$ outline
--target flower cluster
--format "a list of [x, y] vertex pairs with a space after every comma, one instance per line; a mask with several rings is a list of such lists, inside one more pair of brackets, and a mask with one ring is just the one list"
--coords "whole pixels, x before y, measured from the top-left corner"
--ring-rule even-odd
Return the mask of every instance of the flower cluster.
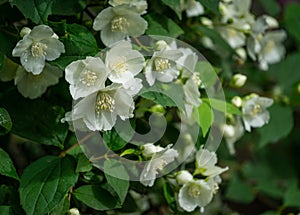
[[[221, 15], [217, 20], [211, 20], [205, 17], [202, 17], [202, 24], [210, 28], [214, 28], [228, 43], [236, 52], [236, 54], [241, 61], [244, 61], [248, 55], [252, 60], [257, 61], [260, 69], [263, 70], [268, 70], [269, 64], [273, 64], [279, 62], [284, 57], [285, 49], [282, 43], [286, 39], [286, 34], [284, 30], [272, 30], [279, 27], [276, 19], [267, 15], [263, 15], [256, 18], [250, 11], [251, 0], [246, 0], [242, 2], [239, 0], [222, 0], [219, 4], [219, 8]], [[204, 36], [203, 43], [208, 47], [214, 49], [214, 45], [210, 38]]]
[[176, 182], [180, 187], [178, 195], [178, 202], [180, 207], [186, 211], [190, 212], [195, 210], [196, 207], [200, 207], [200, 210], [203, 211], [205, 206], [209, 204], [213, 200], [213, 195], [217, 193], [218, 189], [218, 184], [221, 183], [221, 179], [219, 175], [228, 170], [228, 167], [222, 168], [216, 165], [217, 161], [217, 157], [215, 152], [211, 152], [206, 149], [201, 148], [196, 155], [196, 166], [195, 170], [193, 174], [186, 170], [179, 171], [176, 175]]
[[14, 63], [7, 58], [6, 60], [9, 65], [14, 68], [11, 72], [10, 78], [5, 81], [8, 81], [14, 79], [15, 84], [19, 92], [25, 97], [32, 99], [38, 98], [46, 91], [47, 87], [58, 83], [59, 78], [63, 76], [63, 72], [56, 67], [45, 62], [48, 61], [52, 61], [58, 58], [65, 51], [63, 43], [59, 41], [58, 37], [49, 26], [44, 25], [40, 25], [33, 28], [32, 30], [26, 27], [19, 33], [24, 38], [18, 42], [12, 52], [13, 57], [20, 57], [21, 66]]

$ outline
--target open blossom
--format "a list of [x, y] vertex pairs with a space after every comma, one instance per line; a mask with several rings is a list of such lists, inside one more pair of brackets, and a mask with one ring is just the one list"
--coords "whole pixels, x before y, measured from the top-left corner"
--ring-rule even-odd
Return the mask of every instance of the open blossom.
[[186, 183], [180, 188], [178, 196], [178, 202], [181, 208], [183, 208], [185, 211], [190, 212], [195, 211], [196, 207], [200, 207], [202, 211], [204, 207], [212, 201], [213, 195], [215, 191], [214, 186], [214, 182], [212, 178], [208, 180], [201, 179], [197, 179], [191, 180]]
[[136, 50], [133, 50], [132, 47], [131, 43], [127, 41], [121, 41], [112, 47], [106, 54], [105, 63], [107, 67], [110, 71], [108, 77], [111, 81], [115, 83], [119, 83], [123, 84], [127, 83], [134, 78], [137, 74], [141, 72], [144, 66], [145, 62], [143, 55]]
[[27, 98], [34, 99], [39, 97], [44, 93], [45, 93], [47, 88], [50, 86], [57, 84], [59, 82], [59, 78], [63, 76], [63, 72], [59, 69], [58, 68], [46, 63], [46, 64], [41, 73], [37, 75], [31, 74], [33, 73], [28, 72], [21, 66], [19, 66], [16, 72], [15, 81], [15, 86], [16, 84], [18, 90], [23, 96]]
[[105, 82], [107, 78], [108, 74], [108, 70], [105, 65], [99, 57], [88, 57], [83, 60], [78, 60], [73, 62], [67, 66], [65, 70], [66, 74], [65, 76], [66, 80], [70, 83], [70, 92], [73, 98], [76, 99], [84, 97], [105, 87]]
[[120, 84], [113, 84], [89, 95], [81, 100], [74, 106], [73, 111], [72, 120], [82, 119], [88, 128], [93, 131], [97, 130], [104, 131], [111, 130], [115, 124], [118, 116], [123, 120], [133, 117], [134, 103], [133, 99]]
[[145, 14], [148, 6], [146, 0], [109, 0], [109, 4], [113, 6], [114, 7], [121, 5], [126, 5], [132, 8], [138, 12], [140, 14]]
[[110, 7], [106, 8], [99, 13], [95, 19], [93, 25], [94, 30], [101, 31], [100, 37], [102, 41], [106, 46], [110, 46], [119, 41], [124, 39], [127, 36], [137, 37], [143, 34], [147, 28], [148, 24], [140, 15], [139, 13], [133, 10], [128, 6], [122, 4], [115, 7]]
[[168, 49], [170, 48], [166, 47], [162, 49], [162, 50], [154, 52], [152, 57], [148, 62], [146, 65], [145, 69], [145, 73], [146, 79], [150, 86], [154, 85], [155, 81], [157, 80], [161, 82], [167, 83], [171, 82], [175, 79], [176, 79], [179, 74], [179, 70], [177, 68], [176, 60], [178, 60], [182, 55], [182, 53], [178, 50]]
[[157, 174], [159, 174], [159, 171], [162, 171], [164, 167], [174, 161], [177, 156], [178, 156], [178, 152], [174, 149], [170, 147], [173, 145], [169, 145], [165, 148], [157, 148], [154, 150], [158, 151], [153, 155], [151, 159], [145, 166], [140, 176], [140, 182], [145, 186], [149, 186], [149, 187], [153, 186], [156, 178]]
[[267, 109], [269, 107], [273, 104], [273, 100], [269, 98], [264, 97], [260, 97], [256, 95], [254, 95], [245, 101], [242, 107], [243, 116], [243, 120], [245, 127], [246, 131], [251, 131], [251, 127], [261, 127], [267, 123], [269, 122], [270, 116], [270, 115]]
[[49, 26], [44, 25], [40, 25], [35, 27], [24, 36], [23, 39], [18, 42], [16, 46], [13, 50], [12, 55], [16, 57], [20, 57], [21, 64], [25, 69], [27, 71], [37, 75], [41, 73], [45, 65], [45, 60], [52, 61], [58, 58], [61, 54], [65, 52], [63, 43], [59, 41], [57, 36]]

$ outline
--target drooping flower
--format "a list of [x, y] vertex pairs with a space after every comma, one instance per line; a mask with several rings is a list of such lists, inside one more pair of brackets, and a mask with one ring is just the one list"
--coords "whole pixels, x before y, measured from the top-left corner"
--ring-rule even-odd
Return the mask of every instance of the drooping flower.
[[148, 6], [146, 0], [109, 0], [109, 4], [114, 7], [121, 5], [127, 5], [135, 10], [140, 14], [145, 14]]
[[269, 107], [273, 104], [273, 100], [269, 98], [263, 97], [259, 97], [258, 95], [254, 95], [244, 101], [242, 108], [243, 116], [243, 120], [245, 127], [246, 131], [251, 131], [251, 127], [261, 127], [269, 122], [270, 116], [270, 115], [267, 109]]
[[145, 62], [143, 55], [136, 50], [133, 50], [132, 47], [131, 43], [127, 41], [121, 41], [112, 47], [106, 54], [105, 63], [107, 67], [110, 71], [108, 77], [112, 82], [117, 83], [123, 84], [127, 83], [134, 78], [137, 74], [141, 72], [144, 66]]
[[227, 144], [227, 148], [228, 148], [230, 154], [235, 154], [235, 150], [234, 143], [242, 137], [244, 133], [244, 129], [241, 118], [240, 117], [236, 117], [233, 122], [232, 122], [229, 124], [225, 124], [223, 127], [225, 140]]
[[99, 57], [88, 57], [83, 60], [78, 60], [73, 62], [67, 66], [65, 70], [66, 74], [65, 76], [66, 80], [70, 83], [70, 92], [74, 100], [82, 97], [84, 97], [105, 87], [105, 82], [107, 78], [108, 74], [108, 70], [105, 65]]
[[18, 90], [23, 96], [27, 98], [34, 99], [39, 97], [44, 93], [45, 93], [47, 88], [50, 86], [57, 84], [59, 82], [59, 78], [63, 76], [63, 72], [55, 66], [52, 66], [49, 64], [47, 62], [41, 73], [37, 75], [32, 74], [31, 72], [27, 72], [22, 66], [19, 66], [16, 72], [15, 81], [15, 86], [16, 84]]
[[176, 79], [179, 74], [179, 70], [177, 68], [177, 64], [176, 60], [178, 60], [182, 55], [182, 53], [178, 50], [170, 49], [168, 46], [159, 51], [155, 51], [153, 54], [152, 58], [150, 59], [146, 65], [145, 69], [145, 73], [146, 79], [150, 86], [154, 85], [155, 81], [157, 80], [161, 82], [167, 83], [171, 82], [175, 79]]
[[222, 168], [218, 166], [216, 166], [217, 162], [217, 156], [215, 152], [210, 152], [209, 150], [201, 148], [197, 153], [196, 156], [196, 173], [199, 173], [205, 176], [212, 177], [219, 175], [228, 170], [228, 167]]
[[178, 156], [178, 152], [174, 149], [170, 147], [173, 145], [168, 145], [167, 147], [160, 150], [155, 149], [158, 151], [152, 156], [152, 157], [150, 161], [146, 164], [140, 176], [140, 182], [145, 186], [149, 186], [149, 187], [153, 186], [156, 178], [157, 174], [164, 169], [164, 167], [174, 161], [177, 156]]
[[81, 100], [74, 106], [73, 111], [72, 118], [73, 120], [82, 119], [88, 128], [93, 131], [97, 130], [104, 131], [111, 130], [115, 124], [118, 116], [123, 120], [133, 117], [134, 103], [133, 99], [120, 84], [113, 84], [89, 95]]
[[13, 50], [12, 55], [15, 57], [20, 57], [21, 63], [25, 70], [34, 74], [37, 75], [41, 73], [45, 65], [45, 60], [52, 61], [58, 58], [61, 54], [65, 52], [63, 43], [59, 41], [57, 36], [49, 26], [44, 25], [40, 25], [35, 27], [24, 36], [23, 39], [18, 42], [16, 46]]
[[186, 11], [187, 17], [194, 17], [200, 15], [204, 13], [204, 9], [202, 5], [198, 1], [194, 0], [181, 0], [180, 3], [181, 3], [181, 7], [182, 11]]
[[143, 34], [147, 28], [148, 24], [140, 15], [140, 14], [133, 10], [129, 7], [125, 5], [121, 5], [114, 7], [109, 7], [101, 11], [97, 16], [94, 21], [93, 26], [94, 30], [101, 31], [100, 37], [102, 41], [106, 46], [110, 46], [119, 41], [124, 39], [127, 36], [137, 37]]
[[180, 188], [178, 196], [178, 202], [181, 208], [183, 208], [185, 211], [190, 212], [195, 211], [196, 207], [200, 207], [202, 211], [204, 207], [211, 202], [213, 197], [214, 191], [214, 186], [213, 181], [211, 178], [210, 180], [196, 179], [197, 180], [192, 180], [186, 183]]

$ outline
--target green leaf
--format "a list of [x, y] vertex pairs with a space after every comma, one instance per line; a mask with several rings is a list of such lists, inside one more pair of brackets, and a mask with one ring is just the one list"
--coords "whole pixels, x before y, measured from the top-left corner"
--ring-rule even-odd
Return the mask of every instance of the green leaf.
[[300, 207], [300, 200], [299, 202], [300, 196], [300, 189], [299, 189], [297, 180], [295, 180], [288, 184], [288, 188], [284, 195], [284, 205], [288, 207]]
[[228, 189], [227, 187], [226, 194], [226, 198], [232, 201], [240, 203], [247, 204], [251, 203], [254, 199], [255, 197], [249, 185], [245, 182], [240, 179], [236, 176], [233, 176], [229, 182]]
[[175, 195], [173, 190], [169, 183], [165, 182], [163, 186], [163, 188], [164, 196], [167, 202], [171, 208], [174, 212], [177, 212], [176, 201]]
[[215, 84], [218, 78], [216, 73], [214, 69], [209, 62], [205, 61], [198, 61], [196, 65], [195, 70], [199, 75], [200, 80], [201, 80], [205, 87], [206, 88], [213, 87]]
[[295, 54], [288, 55], [284, 60], [277, 64], [272, 65], [270, 68], [269, 73], [276, 78], [280, 85], [283, 89], [284, 90], [288, 89], [300, 81], [300, 74], [299, 72], [295, 72], [295, 68], [300, 68], [300, 54], [298, 53], [293, 53]]
[[270, 114], [270, 120], [268, 124], [261, 128], [256, 129], [260, 134], [261, 137], [259, 141], [259, 146], [261, 147], [265, 146], [269, 143], [273, 143], [287, 136], [291, 131], [293, 127], [293, 118], [292, 111], [290, 107], [285, 107], [278, 105], [274, 104], [269, 110]]
[[202, 100], [205, 102], [209, 103], [213, 109], [226, 113], [238, 115], [242, 115], [241, 111], [237, 108], [231, 104], [221, 100], [210, 98], [203, 98]]
[[69, 157], [65, 157], [63, 158], [51, 156], [46, 156], [36, 161], [28, 166], [21, 177], [21, 181], [19, 190], [20, 194], [20, 199], [22, 206], [25, 211], [27, 215], [35, 215], [46, 214], [52, 211], [64, 198], [72, 186], [74, 186], [78, 179], [78, 175], [75, 171], [75, 165], [73, 160]]
[[48, 214], [51, 215], [57, 215], [66, 214], [70, 207], [70, 202], [68, 198], [68, 195], [66, 195], [62, 201]]
[[183, 18], [182, 17], [181, 2], [181, 0], [162, 0], [163, 3], [168, 6], [175, 12], [179, 19]]
[[121, 149], [127, 145], [125, 144], [129, 143], [121, 137], [119, 135], [117, 131], [114, 128], [111, 130], [103, 132], [103, 140], [104, 142], [111, 150], [116, 151]]
[[213, 12], [217, 15], [220, 15], [219, 8], [219, 1], [221, 0], [196, 0], [198, 1], [204, 6], [209, 9], [209, 10]]
[[77, 173], [82, 172], [90, 172], [88, 171], [92, 170], [92, 165], [88, 159], [85, 154], [81, 153], [80, 153], [78, 157], [78, 160], [76, 170]]
[[8, 113], [4, 108], [0, 108], [0, 135], [3, 135], [7, 133], [11, 130], [12, 126], [12, 122], [10, 117]]
[[216, 30], [201, 26], [197, 25], [196, 30], [200, 32], [204, 35], [210, 38], [213, 42], [216, 48], [216, 53], [219, 53], [221, 58], [227, 58], [231, 56], [234, 52], [234, 51], [230, 46], [220, 35]]
[[64, 70], [67, 65], [76, 60], [83, 59], [87, 56], [92, 56], [96, 55], [99, 50], [97, 44], [96, 40], [91, 32], [85, 27], [81, 25], [75, 24], [67, 24], [66, 27], [65, 31], [65, 36], [60, 38], [62, 39], [61, 40], [64, 44], [66, 52], [59, 58], [54, 61], [50, 63], [53, 64]]
[[4, 150], [0, 148], [0, 174], [3, 175], [13, 178], [17, 180], [19, 180], [19, 177], [16, 171], [13, 163], [9, 156]]
[[86, 0], [64, 0], [63, 5], [61, 1], [62, 0], [54, 0], [53, 4], [52, 9], [53, 14], [58, 15], [74, 15], [80, 12], [85, 8], [87, 3]]
[[178, 84], [170, 83], [172, 84], [155, 83], [153, 86], [149, 87], [144, 86], [139, 93], [139, 95], [154, 102], [163, 106], [164, 107], [177, 107], [182, 110], [186, 109], [185, 108], [184, 97], [183, 87]]
[[280, 7], [279, 3], [275, 0], [260, 0], [260, 2], [266, 12], [272, 16], [274, 16], [278, 15], [280, 11]]
[[158, 35], [167, 36], [175, 38], [184, 33], [184, 32], [175, 22], [163, 15], [157, 14], [149, 14], [144, 17], [147, 21], [149, 25], [147, 31], [146, 29], [146, 34], [149, 35]]
[[300, 44], [300, 21], [299, 23], [300, 18], [300, 14], [299, 12], [300, 8], [300, 4], [295, 2], [296, 3], [290, 3], [285, 6], [284, 15], [284, 22], [287, 29], [290, 35], [293, 36]]
[[199, 117], [197, 121], [199, 124], [201, 128], [203, 137], [205, 137], [211, 126], [214, 120], [214, 115], [213, 111], [209, 105], [205, 102], [201, 102], [203, 103], [195, 110], [199, 113], [195, 115], [197, 116]]
[[26, 18], [31, 19], [34, 23], [39, 24], [45, 23], [47, 22], [48, 14], [49, 16], [52, 12], [51, 9], [53, 1], [54, 0], [25, 0], [27, 1], [21, 0], [10, 0], [11, 5], [13, 6], [17, 6], [18, 9], [22, 12], [25, 17]]
[[105, 176], [109, 185], [112, 187], [117, 194], [119, 198], [120, 202], [118, 202], [122, 205], [127, 195], [129, 186], [129, 177], [127, 172], [121, 162], [112, 159], [110, 160], [106, 160], [104, 163], [104, 168]]
[[13, 210], [12, 212], [12, 207], [10, 206], [0, 205], [0, 215], [14, 215]]
[[86, 205], [96, 210], [107, 210], [116, 208], [118, 205], [117, 199], [108, 191], [100, 186], [96, 185], [86, 185], [78, 188], [79, 189], [74, 190], [73, 194], [75, 198], [82, 202]]
[[23, 98], [15, 89], [7, 93], [2, 97], [0, 101], [0, 105], [5, 107], [7, 111], [8, 110], [13, 123], [11, 132], [20, 136], [41, 144], [56, 146], [62, 148], [63, 148], [63, 144], [68, 132], [68, 125], [65, 123], [61, 123], [60, 120], [64, 117], [65, 111], [59, 106], [53, 106], [44, 100], [40, 99], [32, 100]]

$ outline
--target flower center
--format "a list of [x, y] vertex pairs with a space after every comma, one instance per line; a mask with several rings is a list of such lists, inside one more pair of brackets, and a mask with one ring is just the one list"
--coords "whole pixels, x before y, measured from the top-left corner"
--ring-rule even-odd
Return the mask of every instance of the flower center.
[[195, 186], [190, 187], [188, 191], [188, 194], [192, 197], [194, 198], [200, 196], [201, 193], [199, 187], [197, 185], [193, 185]]
[[109, 95], [105, 93], [98, 93], [96, 100], [96, 106], [95, 104], [96, 113], [99, 114], [103, 111], [113, 112], [113, 111], [115, 108], [115, 100]]
[[44, 44], [39, 42], [35, 42], [37, 43], [33, 43], [33, 45], [31, 47], [31, 53], [33, 57], [45, 56], [46, 54], [47, 45]]
[[126, 58], [124, 57], [119, 57], [117, 63], [113, 65], [111, 65], [111, 68], [114, 68], [112, 69], [118, 72], [121, 73], [128, 71], [128, 64], [126, 62]]
[[95, 83], [98, 77], [96, 73], [87, 69], [86, 69], [80, 74], [80, 78], [79, 81], [83, 84], [89, 87], [90, 86], [96, 85], [95, 84]]
[[202, 82], [201, 81], [199, 77], [196, 73], [193, 73], [192, 78], [192, 80], [197, 84], [195, 85], [200, 86]]
[[128, 24], [128, 22], [126, 18], [121, 16], [119, 17], [115, 17], [111, 22], [111, 31], [114, 32], [125, 32], [127, 28]]
[[261, 106], [259, 104], [255, 104], [252, 111], [252, 115], [256, 115], [256, 114], [261, 112], [262, 110]]
[[164, 58], [156, 58], [154, 61], [154, 63], [156, 71], [161, 71], [171, 68], [171, 64], [169, 60]]

